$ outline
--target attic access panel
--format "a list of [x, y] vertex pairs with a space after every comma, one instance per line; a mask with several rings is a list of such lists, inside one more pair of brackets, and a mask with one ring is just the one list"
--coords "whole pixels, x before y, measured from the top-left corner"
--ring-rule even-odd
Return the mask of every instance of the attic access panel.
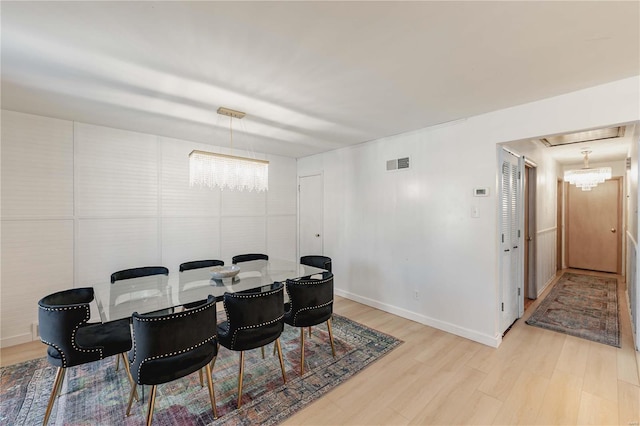
[[547, 137], [545, 138], [541, 138], [540, 141], [548, 147], [567, 145], [577, 143], [602, 140], [623, 137], [625, 132], [625, 127], [621, 126], [614, 127], [567, 134]]

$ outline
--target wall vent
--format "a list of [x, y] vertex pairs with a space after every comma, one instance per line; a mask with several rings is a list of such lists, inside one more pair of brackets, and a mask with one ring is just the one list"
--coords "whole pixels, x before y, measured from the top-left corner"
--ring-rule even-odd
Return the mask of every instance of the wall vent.
[[404, 169], [408, 169], [410, 164], [410, 158], [408, 157], [404, 157], [398, 159], [388, 160], [386, 163], [386, 170], [388, 171], [393, 170]]

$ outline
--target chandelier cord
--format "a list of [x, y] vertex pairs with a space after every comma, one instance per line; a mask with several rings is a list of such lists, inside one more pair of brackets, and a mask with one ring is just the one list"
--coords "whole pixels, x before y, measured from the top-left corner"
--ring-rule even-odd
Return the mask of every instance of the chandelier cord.
[[233, 154], [233, 130], [232, 125], [233, 121], [233, 117], [230, 117], [230, 144], [231, 154]]

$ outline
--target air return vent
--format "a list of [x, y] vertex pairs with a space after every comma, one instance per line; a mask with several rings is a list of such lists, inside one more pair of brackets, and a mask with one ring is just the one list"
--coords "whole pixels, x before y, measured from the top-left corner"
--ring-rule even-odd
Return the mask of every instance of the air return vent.
[[389, 160], [388, 160], [386, 164], [386, 168], [388, 171], [390, 170], [407, 169], [409, 168], [410, 161], [409, 157], [406, 157], [397, 159]]

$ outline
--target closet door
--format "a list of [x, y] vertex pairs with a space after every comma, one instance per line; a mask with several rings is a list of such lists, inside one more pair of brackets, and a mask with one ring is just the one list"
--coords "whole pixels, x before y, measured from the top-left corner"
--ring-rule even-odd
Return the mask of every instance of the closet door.
[[521, 314], [519, 300], [522, 296], [520, 288], [522, 284], [522, 259], [523, 249], [520, 244], [522, 231], [522, 207], [522, 189], [521, 166], [522, 160], [506, 150], [502, 150], [500, 164], [500, 247], [501, 252], [500, 259], [501, 303], [500, 307], [501, 315], [501, 331], [505, 331]]

